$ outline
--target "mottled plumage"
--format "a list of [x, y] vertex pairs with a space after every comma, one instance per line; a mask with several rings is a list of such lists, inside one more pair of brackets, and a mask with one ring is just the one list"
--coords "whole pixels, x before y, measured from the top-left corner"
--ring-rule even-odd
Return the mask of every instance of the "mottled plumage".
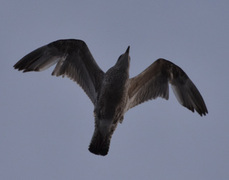
[[67, 40], [59, 40], [39, 48], [33, 51], [24, 57], [14, 65], [14, 68], [24, 72], [33, 71], [42, 71], [55, 64], [57, 65], [51, 75], [60, 76], [66, 76], [79, 84], [88, 96], [94, 105], [95, 127], [94, 133], [89, 147], [89, 151], [95, 154], [102, 155], [106, 155], [108, 152], [111, 138], [113, 133], [117, 126], [118, 122], [122, 122], [125, 112], [137, 105], [146, 101], [160, 97], [167, 99], [169, 98], [169, 82], [179, 102], [179, 103], [193, 112], [196, 111], [201, 115], [206, 115], [208, 111], [203, 99], [197, 88], [182, 69], [168, 60], [163, 59], [159, 59], [153, 63], [141, 73], [135, 77], [129, 79], [129, 66], [130, 60], [128, 47], [125, 53], [120, 56], [114, 66], [104, 73], [97, 64], [84, 41], [79, 40], [69, 39]]

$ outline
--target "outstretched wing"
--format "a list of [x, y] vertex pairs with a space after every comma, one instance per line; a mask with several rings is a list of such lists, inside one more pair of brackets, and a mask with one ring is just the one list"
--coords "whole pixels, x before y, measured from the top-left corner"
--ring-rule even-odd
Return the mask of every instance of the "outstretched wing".
[[127, 110], [135, 106], [148, 100], [154, 99], [160, 97], [167, 99], [169, 98], [169, 88], [168, 83], [170, 83], [172, 87], [174, 93], [180, 104], [192, 111], [192, 112], [197, 111], [201, 116], [206, 114], [208, 111], [204, 101], [201, 95], [196, 87], [186, 74], [182, 69], [171, 62], [164, 59], [158, 59], [145, 70], [141, 73], [135, 77], [129, 80], [129, 85], [128, 94], [129, 98], [126, 109]]
[[95, 61], [88, 48], [85, 42], [80, 40], [69, 39], [67, 40], [59, 40], [51, 43], [47, 45], [41, 47], [33, 51], [24, 57], [15, 64], [14, 68], [19, 70], [23, 70], [23, 72], [34, 71], [40, 71], [44, 70], [57, 63], [53, 72], [52, 71], [52, 75], [59, 76], [66, 76], [78, 83], [83, 89], [88, 96], [95, 105], [97, 94], [100, 88], [104, 73], [100, 68]]

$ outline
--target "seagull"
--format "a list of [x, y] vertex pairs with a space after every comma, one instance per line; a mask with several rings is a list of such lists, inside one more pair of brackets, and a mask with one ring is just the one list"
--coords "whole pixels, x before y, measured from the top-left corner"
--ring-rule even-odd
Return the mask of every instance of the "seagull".
[[142, 72], [133, 78], [129, 78], [130, 55], [129, 55], [130, 47], [120, 56], [114, 66], [109, 69], [105, 72], [98, 66], [87, 45], [84, 41], [73, 39], [63, 39], [52, 42], [33, 51], [25, 56], [14, 65], [14, 68], [24, 72], [35, 71], [42, 71], [55, 64], [56, 65], [52, 73], [53, 76], [66, 76], [76, 82], [84, 91], [90, 99], [94, 106], [95, 129], [88, 149], [93, 154], [104, 156], [108, 154], [111, 138], [117, 126], [117, 124], [122, 122], [125, 114], [128, 110], [144, 102], [160, 97], [168, 100], [169, 96], [169, 83], [177, 99], [180, 104], [193, 112], [196, 111], [200, 116], [205, 115], [209, 112], [200, 93], [194, 84], [185, 72], [179, 67], [173, 63], [165, 59], [161, 58], [158, 59]]

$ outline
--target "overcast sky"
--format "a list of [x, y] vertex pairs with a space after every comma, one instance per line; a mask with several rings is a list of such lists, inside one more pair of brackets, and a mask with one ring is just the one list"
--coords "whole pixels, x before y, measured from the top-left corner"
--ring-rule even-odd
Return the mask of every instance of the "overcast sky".
[[[229, 176], [229, 107], [229, 100], [228, 91], [229, 85], [228, 60], [229, 44], [229, 0], [202, 0], [184, 1], [180, 0], [166, 1], [153, 0], [145, 1], [127, 1], [123, 0], [111, 1], [91, 1], [81, 0], [73, 1], [51, 0], [39, 1], [24, 0], [20, 1], [2, 0], [0, 4], [0, 33], [1, 37], [0, 64], [0, 179], [20, 180], [39, 179], [45, 180], [80, 179], [133, 179], [178, 180], [226, 180]], [[105, 71], [112, 66], [129, 45], [131, 58], [130, 73], [131, 78], [141, 72], [159, 57], [166, 58], [181, 67], [188, 75], [199, 89], [210, 112], [203, 118], [181, 106], [170, 89], [170, 97], [168, 101], [159, 98], [135, 107], [126, 113], [123, 123], [119, 125], [112, 138], [109, 154], [105, 157], [93, 155], [87, 150], [94, 130], [93, 105], [80, 87], [68, 78], [58, 78], [50, 76], [53, 68], [40, 73], [22, 73], [13, 69], [13, 65], [26, 54], [39, 47], [55, 40], [66, 38], [81, 39], [85, 41], [100, 67]]]

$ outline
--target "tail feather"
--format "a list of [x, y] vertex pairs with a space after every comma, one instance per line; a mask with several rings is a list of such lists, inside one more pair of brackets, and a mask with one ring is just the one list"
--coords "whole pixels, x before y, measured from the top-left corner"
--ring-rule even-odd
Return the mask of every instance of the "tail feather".
[[110, 143], [110, 139], [109, 135], [107, 136], [102, 135], [99, 131], [95, 129], [95, 131], [92, 138], [91, 142], [89, 146], [89, 150], [92, 154], [93, 153], [97, 155], [101, 155], [104, 156], [108, 154]]

